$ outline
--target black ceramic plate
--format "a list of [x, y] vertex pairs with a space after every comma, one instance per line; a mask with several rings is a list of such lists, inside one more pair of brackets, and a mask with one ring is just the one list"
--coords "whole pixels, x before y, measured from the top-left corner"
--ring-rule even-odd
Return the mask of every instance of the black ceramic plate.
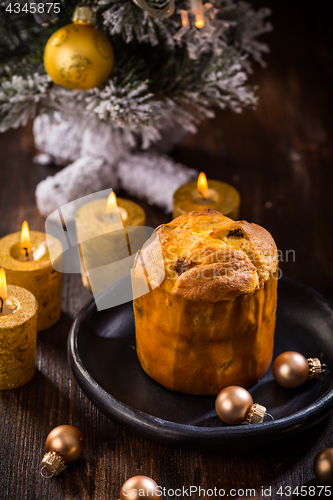
[[[143, 371], [136, 356], [134, 321], [132, 302], [103, 311], [97, 311], [93, 300], [84, 307], [77, 317], [70, 332], [68, 346], [69, 360], [75, 376], [80, 386], [93, 403], [112, 420], [124, 428], [143, 438], [162, 444], [185, 446], [200, 449], [242, 449], [271, 443], [307, 428], [320, 421], [333, 410], [333, 307], [322, 297], [310, 288], [288, 278], [279, 281], [278, 294], [278, 307], [274, 358], [283, 351], [290, 350], [299, 351], [307, 357], [318, 357], [328, 366], [328, 370], [320, 379], [306, 382], [301, 388], [290, 390], [281, 387], [273, 380], [271, 369], [250, 391], [254, 400], [266, 406], [269, 413], [274, 416], [275, 421], [265, 420], [264, 424], [232, 426], [225, 425], [217, 416], [214, 409], [215, 398], [186, 395], [169, 391], [150, 379]], [[118, 282], [108, 293], [117, 294], [123, 286], [129, 286], [124, 282]]]

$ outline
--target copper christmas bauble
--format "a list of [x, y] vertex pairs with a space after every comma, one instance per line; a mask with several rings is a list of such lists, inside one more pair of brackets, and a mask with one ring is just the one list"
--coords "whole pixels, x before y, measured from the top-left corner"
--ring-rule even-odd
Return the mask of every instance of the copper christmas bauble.
[[248, 413], [253, 403], [252, 397], [246, 389], [236, 386], [229, 386], [220, 392], [216, 399], [215, 405], [216, 411], [221, 420], [232, 425], [238, 425], [245, 421]]
[[156, 482], [152, 479], [146, 476], [134, 476], [127, 480], [123, 485], [120, 492], [120, 500], [138, 500], [144, 498], [162, 498], [157, 493], [156, 489], [158, 486]]
[[114, 56], [112, 47], [107, 37], [94, 26], [93, 12], [87, 7], [78, 7], [74, 14], [75, 22], [59, 29], [51, 36], [46, 45], [44, 53], [44, 67], [54, 83], [67, 88], [85, 90], [100, 86], [108, 77], [112, 69], [114, 60]]
[[287, 351], [278, 356], [274, 362], [272, 369], [275, 380], [282, 386], [288, 388], [296, 388], [300, 386], [308, 379], [309, 373], [309, 364], [307, 359], [300, 353], [293, 351]]
[[333, 486], [333, 448], [331, 447], [323, 450], [316, 455], [314, 462], [313, 467], [315, 475], [320, 485]]
[[83, 435], [76, 427], [69, 425], [60, 425], [52, 430], [49, 434], [46, 440], [46, 449], [48, 452], [55, 451], [60, 453], [66, 464], [72, 463], [79, 459], [83, 452], [85, 447], [85, 443]]

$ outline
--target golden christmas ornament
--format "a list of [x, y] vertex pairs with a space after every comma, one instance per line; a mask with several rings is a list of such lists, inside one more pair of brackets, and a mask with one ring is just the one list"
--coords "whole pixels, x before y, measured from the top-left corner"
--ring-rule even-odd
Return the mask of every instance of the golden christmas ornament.
[[306, 380], [319, 377], [325, 370], [327, 365], [322, 364], [318, 358], [306, 358], [300, 353], [293, 351], [286, 351], [277, 357], [273, 364], [272, 370], [275, 380], [282, 386], [286, 388], [296, 388], [304, 384]]
[[123, 485], [120, 492], [120, 500], [138, 500], [142, 498], [147, 498], [154, 499], [161, 498], [157, 490], [158, 486], [156, 482], [152, 479], [146, 476], [139, 476], [134, 476], [128, 479]]
[[319, 484], [329, 486], [333, 486], [333, 447], [323, 449], [323, 450], [319, 452], [315, 458], [313, 466], [314, 472]]
[[258, 403], [254, 403], [251, 394], [245, 389], [238, 386], [229, 386], [222, 390], [216, 398], [215, 407], [217, 414], [222, 421], [231, 425], [239, 425], [246, 421], [249, 424], [253, 424], [262, 423], [266, 414], [270, 416], [273, 420], [273, 417], [266, 413], [266, 408]]
[[44, 67], [54, 83], [67, 88], [85, 90], [100, 86], [108, 77], [111, 72], [114, 61], [114, 56], [112, 46], [106, 36], [95, 27], [95, 14], [89, 7], [81, 6], [76, 8], [73, 17], [73, 23], [61, 28], [51, 36], [46, 45], [44, 53]]
[[60, 425], [52, 430], [47, 437], [46, 442], [46, 447], [47, 453], [45, 454], [41, 463], [41, 473], [43, 477], [48, 478], [59, 475], [66, 467], [66, 465], [74, 462], [80, 458], [83, 453], [85, 447], [85, 443], [83, 435], [76, 427], [69, 425]]

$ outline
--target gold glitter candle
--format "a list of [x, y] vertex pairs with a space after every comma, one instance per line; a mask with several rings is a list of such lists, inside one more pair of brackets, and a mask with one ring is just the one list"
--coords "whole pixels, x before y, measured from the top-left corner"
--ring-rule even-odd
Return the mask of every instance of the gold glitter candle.
[[238, 220], [239, 209], [240, 205], [240, 196], [237, 190], [230, 185], [217, 180], [208, 180], [203, 172], [198, 176], [198, 182], [194, 181], [182, 186], [174, 193], [173, 202], [173, 219], [187, 212], [202, 210], [206, 208], [210, 208], [217, 211], [230, 218]]
[[6, 277], [4, 269], [0, 269], [0, 376], [0, 390], [11, 389], [22, 386], [32, 379], [35, 371], [35, 362], [38, 306], [37, 301], [33, 294], [26, 290], [20, 287], [10, 285], [6, 286]]
[[48, 247], [52, 244], [52, 251], [53, 255], [58, 255], [61, 260], [62, 252], [62, 246], [60, 241], [44, 233], [36, 231], [29, 232], [28, 224], [25, 221], [22, 226], [22, 231], [8, 235], [0, 239], [0, 267], [3, 267], [6, 271], [8, 283], [24, 288], [32, 293], [36, 298], [39, 306], [38, 311], [37, 330], [40, 331], [51, 327], [59, 320], [61, 312], [61, 286], [62, 274], [54, 269], [51, 262]]
[[[112, 192], [108, 198], [103, 198], [94, 200], [82, 206], [78, 211], [76, 215], [76, 227], [79, 244], [81, 263], [81, 273], [83, 285], [91, 292], [91, 286], [89, 280], [89, 269], [101, 269], [99, 281], [103, 283], [103, 266], [126, 258], [132, 253], [130, 247], [127, 226], [145, 226], [145, 212], [140, 206], [131, 201], [120, 198], [117, 199], [115, 193]], [[122, 267], [120, 262], [118, 269], [115, 272], [119, 274], [119, 280], [122, 276]], [[137, 238], [141, 237], [138, 233]], [[97, 274], [95, 270], [95, 279]], [[134, 233], [134, 241], [136, 236]]]

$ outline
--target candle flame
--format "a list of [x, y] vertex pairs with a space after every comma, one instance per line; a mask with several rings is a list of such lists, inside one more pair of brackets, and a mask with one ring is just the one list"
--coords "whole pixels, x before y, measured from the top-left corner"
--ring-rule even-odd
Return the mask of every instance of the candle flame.
[[197, 182], [197, 187], [203, 197], [207, 198], [208, 196], [208, 185], [207, 178], [204, 172], [201, 172], [199, 175]]
[[24, 221], [22, 225], [21, 234], [21, 246], [24, 247], [28, 248], [29, 247], [31, 243], [30, 238], [30, 234], [29, 227], [27, 221]]
[[114, 192], [111, 192], [107, 200], [107, 212], [110, 213], [114, 213], [117, 209], [117, 200], [116, 196]]
[[194, 23], [196, 27], [200, 29], [204, 27], [205, 25], [204, 16], [203, 18], [202, 14], [197, 14], [196, 17], [195, 23]]
[[7, 297], [7, 283], [5, 270], [2, 268], [0, 268], [0, 296], [2, 299], [6, 299]]

